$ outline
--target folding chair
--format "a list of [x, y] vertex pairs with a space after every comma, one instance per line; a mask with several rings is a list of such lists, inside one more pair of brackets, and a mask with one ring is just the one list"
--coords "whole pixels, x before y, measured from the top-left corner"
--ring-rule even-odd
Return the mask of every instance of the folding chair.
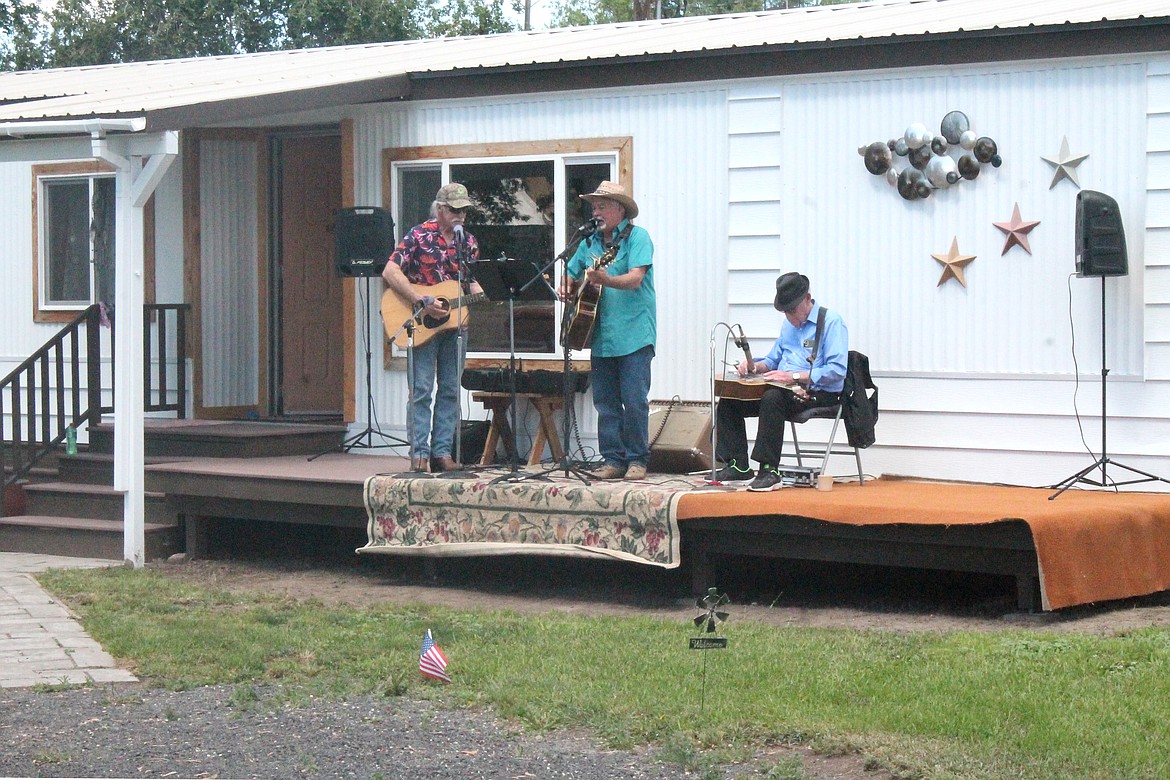
[[[811, 468], [812, 475], [811, 484], [815, 484], [816, 477], [826, 472], [829, 456], [853, 454], [856, 461], [859, 484], [864, 485], [865, 479], [859, 450], [874, 443], [873, 426], [876, 421], [878, 412], [878, 392], [869, 373], [869, 358], [862, 353], [850, 350], [848, 357], [847, 373], [839, 405], [811, 408], [789, 422], [794, 454], [799, 469], [804, 470], [803, 458], [810, 456], [821, 459], [819, 469]], [[800, 445], [795, 426], [813, 419], [833, 419], [833, 426], [824, 449]], [[836, 445], [836, 436], [844, 421], [846, 404], [850, 404], [853, 415], [847, 423], [853, 427], [859, 447], [849, 443]]]
[[[830, 456], [853, 454], [856, 460], [859, 483], [864, 485], [864, 473], [860, 456], [860, 450], [847, 444], [836, 444], [837, 431], [842, 427], [843, 402], [833, 406], [810, 408], [790, 421], [790, 428], [793, 452], [798, 468], [804, 468], [804, 458], [820, 459], [820, 464], [815, 474], [825, 474]], [[813, 445], [803, 445], [799, 442], [796, 426], [813, 419], [831, 419], [833, 423], [831, 431], [823, 450]], [[815, 484], [815, 476], [811, 483]]]

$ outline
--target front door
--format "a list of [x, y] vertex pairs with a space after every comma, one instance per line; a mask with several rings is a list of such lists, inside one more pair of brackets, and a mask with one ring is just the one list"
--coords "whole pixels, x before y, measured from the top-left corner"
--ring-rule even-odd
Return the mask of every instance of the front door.
[[277, 415], [295, 417], [338, 417], [342, 415], [344, 390], [342, 284], [335, 267], [335, 219], [342, 202], [340, 137], [336, 135], [279, 138], [273, 159], [279, 176], [276, 231], [277, 235], [274, 301], [274, 377], [273, 410]]

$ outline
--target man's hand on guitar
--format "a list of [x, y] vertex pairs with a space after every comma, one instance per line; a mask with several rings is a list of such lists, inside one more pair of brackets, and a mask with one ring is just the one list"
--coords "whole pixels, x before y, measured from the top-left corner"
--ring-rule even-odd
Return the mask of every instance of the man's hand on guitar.
[[764, 374], [767, 369], [767, 364], [762, 361], [753, 361], [743, 360], [736, 367], [738, 375], [742, 377], [750, 375]]
[[442, 317], [446, 314], [448, 310], [446, 302], [431, 295], [426, 295], [421, 297], [414, 303], [413, 308], [416, 316]]
[[573, 295], [577, 283], [571, 277], [566, 274], [562, 278], [558, 291], [558, 297], [563, 302], [569, 300]]
[[592, 267], [586, 270], [584, 278], [587, 283], [599, 285], [603, 287], [608, 286], [606, 283], [610, 276], [604, 268]]

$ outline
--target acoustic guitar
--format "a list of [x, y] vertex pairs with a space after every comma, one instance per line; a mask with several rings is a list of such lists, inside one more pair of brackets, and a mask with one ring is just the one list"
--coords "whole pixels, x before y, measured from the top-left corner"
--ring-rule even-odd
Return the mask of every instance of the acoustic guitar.
[[[590, 346], [598, 315], [598, 308], [603, 288], [600, 284], [587, 282], [582, 279], [570, 300], [566, 302], [565, 315], [562, 320], [561, 345], [571, 350], [585, 349]], [[614, 240], [591, 267], [600, 269], [605, 267], [614, 261], [619, 250], [619, 242]]]
[[438, 304], [445, 308], [444, 315], [437, 317], [414, 312], [412, 303], [404, 299], [393, 289], [387, 289], [382, 297], [381, 310], [387, 337], [394, 338], [395, 345], [406, 350], [410, 339], [407, 330], [398, 331], [407, 321], [413, 319], [415, 323], [413, 343], [416, 347], [424, 344], [435, 335], [468, 322], [469, 314], [465, 310], [460, 318], [457, 313], [459, 309], [464, 309], [470, 304], [487, 299], [485, 293], [461, 295], [460, 283], [456, 280], [448, 280], [431, 286], [411, 285], [416, 293], [433, 296]]

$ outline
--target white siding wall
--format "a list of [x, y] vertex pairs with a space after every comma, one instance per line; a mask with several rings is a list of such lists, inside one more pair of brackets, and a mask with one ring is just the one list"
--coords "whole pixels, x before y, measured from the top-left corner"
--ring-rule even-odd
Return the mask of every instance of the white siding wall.
[[201, 278], [202, 321], [203, 403], [208, 407], [258, 404], [259, 337], [258, 308], [256, 180], [258, 165], [254, 143], [246, 141], [204, 141], [202, 147], [200, 188], [203, 200], [201, 226], [202, 255]]
[[4, 375], [60, 330], [60, 325], [55, 323], [37, 324], [33, 322], [32, 187], [32, 159], [42, 162], [56, 162], [91, 159], [89, 139], [78, 141], [54, 140], [8, 141], [0, 145], [0, 192], [4, 193], [4, 206], [0, 210], [0, 235], [3, 241], [3, 279], [6, 303], [0, 309], [0, 376]]
[[[1066, 135], [1072, 151], [1091, 155], [1077, 170], [1081, 186], [1113, 195], [1123, 209], [1131, 274], [1108, 281], [1109, 455], [1147, 470], [1170, 472], [1170, 410], [1165, 379], [1170, 357], [1170, 241], [1170, 104], [1170, 71], [1133, 63], [1101, 62], [902, 72], [754, 83], [732, 90], [729, 115], [729, 313], [747, 329], [757, 353], [767, 350], [779, 318], [771, 309], [771, 282], [779, 271], [800, 270], [811, 277], [816, 298], [843, 313], [850, 327], [851, 345], [869, 355], [882, 392], [878, 444], [864, 455], [868, 470], [913, 475], [1048, 485], [1087, 465], [1100, 450], [1101, 280], [1072, 278], [1076, 187], [1066, 180], [1051, 188], [1053, 169], [1040, 156], [1055, 157]], [[946, 112], [964, 110], [977, 133], [995, 138], [1005, 162], [924, 201], [905, 202], [885, 180], [866, 173], [857, 147], [900, 135], [911, 122], [924, 122], [934, 133]], [[1003, 255], [1004, 236], [992, 223], [1009, 221], [1016, 202], [1024, 219], [1042, 223], [1030, 234], [1031, 256], [1017, 246]], [[967, 288], [952, 281], [937, 287], [941, 267], [930, 255], [946, 254], [955, 236], [962, 254], [978, 256], [966, 269]]]
[[[374, 110], [359, 118], [355, 127], [357, 203], [381, 204], [381, 150], [392, 147], [624, 136], [633, 136], [634, 194], [641, 211], [636, 223], [648, 229], [655, 246], [655, 278], [658, 306], [658, 342], [651, 397], [708, 398], [708, 344], [711, 325], [723, 316], [725, 295], [726, 169], [725, 91], [682, 87], [665, 90], [625, 90], [615, 93], [552, 95], [495, 102], [481, 101], [437, 102]], [[374, 380], [375, 407], [380, 421], [388, 427], [405, 428], [406, 387], [401, 373], [381, 371], [376, 364]], [[581, 433], [586, 440], [594, 438], [595, 422], [591, 401], [578, 408]], [[381, 338], [381, 321], [375, 309], [372, 318], [374, 337]], [[477, 404], [464, 404], [469, 417], [483, 417]]]

